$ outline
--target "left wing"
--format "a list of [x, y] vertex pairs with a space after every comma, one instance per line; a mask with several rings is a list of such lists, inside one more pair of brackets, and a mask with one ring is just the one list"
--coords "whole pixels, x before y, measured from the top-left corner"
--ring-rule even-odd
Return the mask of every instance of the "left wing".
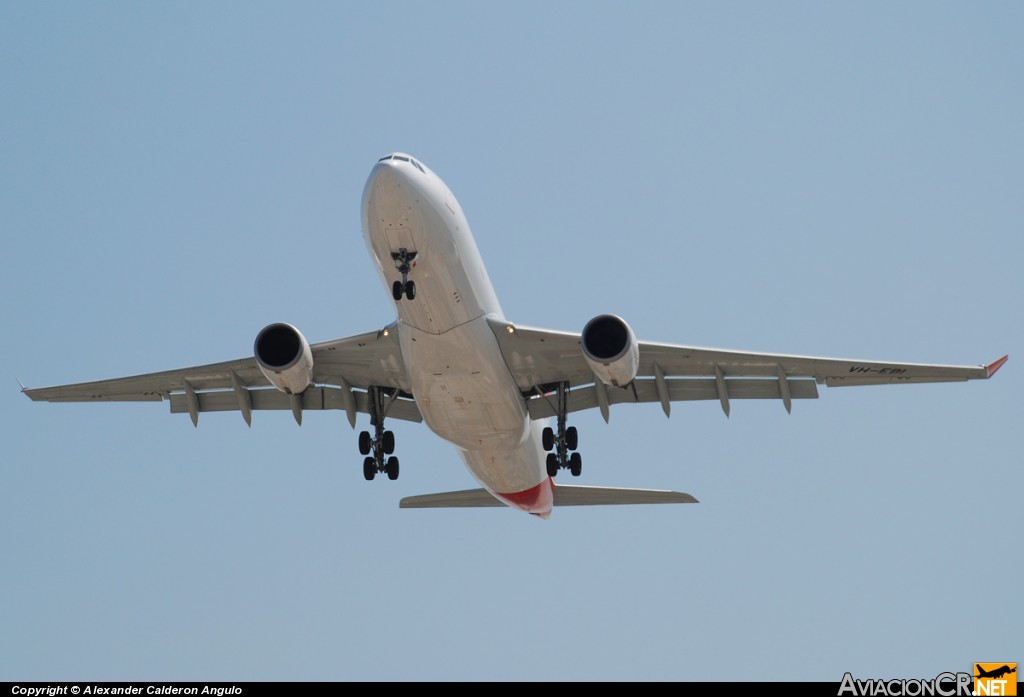
[[419, 411], [409, 393], [409, 384], [395, 331], [390, 327], [383, 330], [311, 345], [314, 369], [313, 385], [300, 395], [289, 395], [273, 387], [252, 357], [212, 364], [101, 381], [23, 390], [32, 400], [53, 402], [170, 401], [171, 413], [190, 413], [196, 423], [200, 411], [241, 411], [247, 422], [251, 422], [251, 411], [269, 409], [292, 410], [299, 422], [303, 410], [345, 409], [353, 426], [356, 412], [369, 413], [369, 389], [382, 387], [386, 392], [387, 416], [412, 421], [422, 421]]
[[1007, 361], [1007, 355], [988, 365], [968, 366], [902, 363], [747, 352], [645, 342], [639, 342], [639, 368], [636, 379], [624, 388], [610, 387], [596, 379], [583, 355], [580, 334], [525, 327], [494, 321], [491, 326], [510, 371], [526, 398], [532, 419], [553, 417], [557, 409], [549, 393], [557, 383], [569, 383], [568, 413], [598, 406], [607, 421], [609, 404], [628, 402], [660, 402], [667, 415], [673, 401], [719, 400], [727, 416], [733, 399], [780, 399], [789, 411], [792, 399], [817, 399], [817, 385], [840, 386], [950, 382], [989, 378]]

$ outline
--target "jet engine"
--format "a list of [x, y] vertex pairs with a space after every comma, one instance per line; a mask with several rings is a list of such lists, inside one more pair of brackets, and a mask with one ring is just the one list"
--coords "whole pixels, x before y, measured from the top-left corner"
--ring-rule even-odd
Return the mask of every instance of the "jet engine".
[[639, 349], [637, 340], [632, 330], [624, 320], [614, 315], [599, 315], [588, 322], [582, 331], [582, 349], [584, 356], [594, 373], [605, 384], [624, 388], [636, 377], [639, 366]]
[[313, 360], [310, 347], [304, 336], [293, 326], [283, 323], [276, 323], [267, 326], [257, 335], [254, 345], [255, 358], [261, 370], [268, 380], [279, 390], [289, 394], [299, 394], [305, 391], [312, 382], [313, 372]]

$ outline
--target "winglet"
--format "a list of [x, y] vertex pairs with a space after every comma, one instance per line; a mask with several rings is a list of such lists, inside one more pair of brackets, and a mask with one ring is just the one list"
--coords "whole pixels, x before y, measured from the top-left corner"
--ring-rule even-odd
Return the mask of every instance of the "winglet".
[[1008, 359], [1008, 355], [1004, 355], [1003, 357], [986, 366], [987, 372], [987, 377], [990, 378], [997, 372]]
[[18, 383], [22, 393], [25, 393], [27, 389], [24, 384], [19, 380], [21, 379], [15, 378]]

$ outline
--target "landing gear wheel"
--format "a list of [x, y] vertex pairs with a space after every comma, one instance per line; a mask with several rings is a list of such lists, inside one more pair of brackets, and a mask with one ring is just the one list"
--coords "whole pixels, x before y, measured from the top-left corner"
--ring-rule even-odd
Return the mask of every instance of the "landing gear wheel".
[[575, 451], [578, 446], [578, 432], [576, 427], [571, 426], [566, 429], [565, 436], [565, 440], [567, 449]]
[[390, 455], [394, 453], [395, 449], [395, 434], [391, 431], [385, 431], [383, 435], [382, 442], [384, 453]]
[[580, 453], [576, 452], [573, 452], [569, 459], [569, 469], [573, 477], [579, 477], [582, 471], [582, 459]]
[[373, 457], [365, 457], [363, 468], [364, 478], [368, 481], [372, 481], [375, 477], [377, 471], [376, 462]]
[[399, 475], [399, 459], [393, 456], [388, 458], [387, 463], [385, 466], [385, 471], [389, 479], [393, 481], [398, 479]]
[[395, 263], [395, 267], [401, 275], [401, 281], [395, 281], [392, 287], [393, 292], [393, 296], [396, 301], [400, 300], [404, 292], [407, 299], [411, 301], [415, 298], [416, 292], [415, 283], [408, 280], [408, 275], [415, 266], [418, 253], [414, 250], [410, 250], [406, 248], [402, 248], [391, 253], [391, 257]]
[[359, 451], [361, 455], [368, 455], [372, 448], [372, 442], [370, 433], [366, 431], [362, 431], [359, 435], [358, 442]]
[[542, 432], [542, 444], [544, 451], [550, 452], [554, 446], [554, 433], [551, 427], [545, 427]]
[[559, 469], [558, 456], [554, 453], [548, 453], [546, 460], [546, 466], [548, 477], [556, 477]]

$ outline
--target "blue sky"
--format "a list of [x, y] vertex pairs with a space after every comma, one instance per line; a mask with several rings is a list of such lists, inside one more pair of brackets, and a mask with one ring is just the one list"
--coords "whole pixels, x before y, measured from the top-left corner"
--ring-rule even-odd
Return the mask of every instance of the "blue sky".
[[[3, 257], [0, 362], [7, 371], [0, 464], [0, 679], [344, 679], [348, 678], [751, 679], [931, 676], [979, 661], [1022, 661], [1020, 571], [1024, 283], [1021, 272], [1024, 207], [1024, 8], [1015, 3], [395, 3], [4, 3], [0, 7], [0, 214]], [[620, 313], [643, 339], [754, 350], [975, 365], [1012, 354], [998, 379], [985, 383], [823, 390], [817, 402], [735, 404], [728, 420], [715, 403], [678, 404], [667, 421], [657, 405], [614, 407], [607, 426], [596, 413], [577, 416], [587, 484], [674, 488], [697, 495], [700, 506], [558, 510], [547, 523], [510, 511], [399, 511], [399, 497], [472, 486], [454, 450], [420, 425], [396, 423], [401, 480], [363, 482], [355, 438], [342, 413], [307, 414], [300, 429], [287, 413], [257, 412], [251, 431], [237, 414], [204, 414], [198, 429], [163, 405], [55, 405], [30, 403], [16, 389], [145, 372], [245, 356], [263, 325], [288, 320], [314, 342], [379, 328], [394, 317], [358, 228], [360, 191], [376, 157], [394, 150], [410, 151], [445, 178], [465, 209], [506, 313], [515, 322], [576, 331], [598, 312]]]

